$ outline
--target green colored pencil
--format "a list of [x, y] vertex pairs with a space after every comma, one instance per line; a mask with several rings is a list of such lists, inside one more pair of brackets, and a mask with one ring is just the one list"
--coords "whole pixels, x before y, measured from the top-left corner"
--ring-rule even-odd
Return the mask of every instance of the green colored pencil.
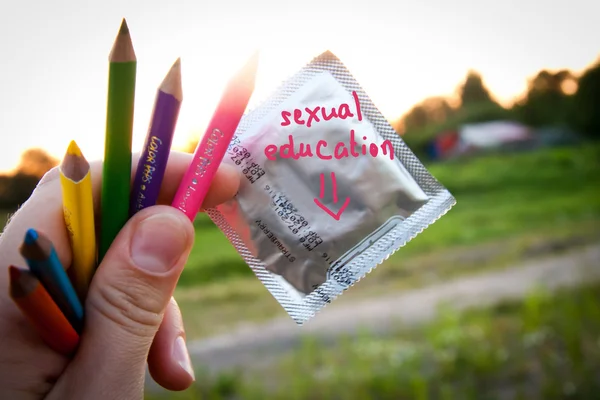
[[109, 77], [105, 148], [102, 182], [100, 239], [98, 258], [100, 262], [120, 230], [128, 220], [129, 214], [131, 170], [131, 158], [132, 136], [137, 62], [126, 20], [124, 18], [109, 57]]

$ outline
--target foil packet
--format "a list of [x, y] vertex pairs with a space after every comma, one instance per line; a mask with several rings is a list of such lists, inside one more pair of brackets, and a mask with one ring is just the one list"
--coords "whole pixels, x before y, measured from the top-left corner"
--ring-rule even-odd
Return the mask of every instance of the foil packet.
[[449, 210], [456, 200], [426, 169], [378, 110], [341, 61], [329, 51], [317, 57], [284, 83], [272, 96], [242, 119], [223, 161], [238, 168], [243, 179], [235, 199], [207, 211], [213, 221], [223, 232], [256, 275], [297, 324], [302, 324]]

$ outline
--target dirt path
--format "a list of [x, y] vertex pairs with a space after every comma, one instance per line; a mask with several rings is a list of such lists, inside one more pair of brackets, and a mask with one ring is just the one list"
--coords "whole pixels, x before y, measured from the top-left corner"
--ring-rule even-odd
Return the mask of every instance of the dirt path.
[[[328, 342], [333, 341], [341, 334], [352, 334], [365, 327], [376, 333], [383, 334], [400, 325], [412, 325], [424, 322], [434, 317], [438, 306], [445, 303], [459, 309], [477, 306], [491, 305], [503, 300], [522, 297], [538, 284], [550, 289], [576, 285], [594, 280], [600, 280], [600, 244], [579, 249], [566, 254], [529, 262], [504, 270], [461, 278], [423, 288], [353, 303], [346, 303], [338, 305], [334, 302], [303, 327], [299, 327], [290, 319], [283, 318], [259, 325], [249, 325], [225, 335], [189, 342], [189, 349], [194, 364], [215, 371], [250, 365], [255, 368], [261, 364], [269, 363], [279, 355], [291, 349], [301, 341], [303, 337], [309, 335]], [[148, 379], [149, 386], [157, 387], [152, 380]]]

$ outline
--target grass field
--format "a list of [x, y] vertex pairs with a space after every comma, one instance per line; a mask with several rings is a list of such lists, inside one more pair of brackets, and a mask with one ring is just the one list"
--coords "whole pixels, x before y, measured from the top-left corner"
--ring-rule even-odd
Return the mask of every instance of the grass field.
[[589, 400], [596, 399], [600, 389], [600, 285], [560, 292], [552, 296], [540, 290], [533, 292], [522, 302], [507, 303], [488, 309], [458, 313], [442, 308], [437, 319], [426, 326], [400, 331], [387, 338], [373, 337], [366, 332], [357, 338], [341, 338], [336, 345], [325, 347], [311, 340], [277, 364], [262, 370], [247, 370], [245, 375], [236, 372], [210, 377], [199, 372], [196, 385], [184, 392], [160, 396], [147, 395], [146, 400], [225, 399], [256, 399], [307, 400], [334, 399], [347, 400], [380, 399], [384, 400], [419, 399], [477, 400], [486, 399], [572, 399]]
[[[600, 144], [544, 150], [533, 153], [505, 154], [431, 165], [430, 170], [456, 197], [457, 205], [446, 215], [401, 249], [363, 281], [351, 289], [336, 302], [391, 290], [401, 290], [457, 275], [477, 272], [514, 263], [536, 249], [557, 241], [576, 241], [587, 242], [600, 239]], [[226, 330], [241, 320], [262, 320], [286, 314], [254, 276], [223, 235], [203, 214], [196, 222], [197, 229], [196, 244], [180, 281], [176, 297], [183, 311], [187, 329], [191, 337], [201, 336]]]

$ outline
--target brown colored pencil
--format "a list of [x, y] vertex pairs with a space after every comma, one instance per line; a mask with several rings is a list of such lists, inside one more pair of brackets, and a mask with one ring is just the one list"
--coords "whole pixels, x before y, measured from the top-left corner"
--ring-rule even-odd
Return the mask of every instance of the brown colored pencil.
[[51, 348], [65, 355], [71, 355], [79, 344], [79, 337], [66, 318], [37, 278], [29, 271], [25, 269], [16, 267], [11, 265], [9, 268], [10, 288], [10, 295], [23, 314], [27, 317], [37, 330], [42, 338]]

